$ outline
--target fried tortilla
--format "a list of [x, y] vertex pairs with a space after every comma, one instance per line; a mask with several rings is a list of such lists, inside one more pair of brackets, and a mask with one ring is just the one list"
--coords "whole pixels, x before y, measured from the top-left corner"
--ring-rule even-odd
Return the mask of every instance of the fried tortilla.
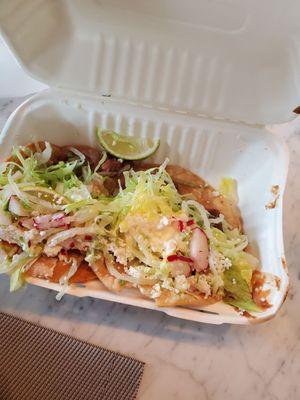
[[243, 227], [241, 215], [239, 208], [232, 200], [220, 194], [211, 186], [198, 176], [190, 171], [180, 166], [175, 165], [171, 165], [166, 168], [172, 179], [178, 191], [182, 195], [191, 195], [189, 196], [201, 204], [212, 214], [223, 214], [227, 222], [234, 228], [238, 228], [241, 233]]
[[[221, 300], [222, 298], [219, 296], [210, 296], [206, 298], [204, 295], [199, 292], [187, 293], [179, 293], [177, 294], [168, 290], [164, 289], [159, 297], [155, 299], [156, 306], [163, 307], [181, 306], [188, 307], [197, 307], [206, 306], [212, 304]], [[151, 297], [152, 286], [142, 286], [138, 286], [140, 291], [143, 296], [153, 299], [152, 295]]]
[[[27, 270], [26, 275], [28, 277], [34, 277], [48, 280], [57, 284], [63, 276], [67, 274], [71, 266], [70, 262], [65, 261], [61, 260], [57, 257], [48, 257], [43, 255]], [[79, 267], [73, 276], [69, 280], [70, 283], [85, 283], [93, 280], [97, 280], [97, 277], [90, 267], [86, 261], [82, 260], [82, 258], [77, 260], [80, 261]]]
[[[111, 291], [115, 292], [119, 292], [125, 287], [129, 287], [133, 286], [128, 282], [125, 282], [123, 285], [120, 280], [110, 274], [105, 264], [105, 261], [103, 256], [90, 266], [98, 278], [103, 284], [105, 287]], [[115, 263], [115, 267], [120, 271], [118, 272], [124, 273], [124, 267], [120, 264]]]

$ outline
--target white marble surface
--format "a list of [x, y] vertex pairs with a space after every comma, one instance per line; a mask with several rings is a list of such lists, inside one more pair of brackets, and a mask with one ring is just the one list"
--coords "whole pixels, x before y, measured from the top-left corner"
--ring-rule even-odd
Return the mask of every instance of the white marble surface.
[[[10, 294], [6, 277], [1, 276], [0, 285], [0, 310], [12, 313], [102, 346], [133, 356], [146, 362], [145, 372], [139, 394], [139, 399], [148, 400], [160, 399], [219, 400], [250, 400], [254, 399], [271, 400], [300, 400], [300, 248], [300, 181], [298, 177], [300, 173], [300, 129], [296, 123], [289, 125], [283, 130], [291, 152], [291, 160], [285, 202], [285, 237], [286, 255], [291, 277], [291, 289], [287, 300], [276, 318], [264, 324], [251, 327], [231, 326], [212, 326], [181, 321], [156, 312], [90, 299], [81, 299], [65, 296], [60, 303], [56, 301], [53, 293], [41, 288], [29, 286], [15, 294]], [[0, 129], [10, 114], [22, 99], [0, 99]]]

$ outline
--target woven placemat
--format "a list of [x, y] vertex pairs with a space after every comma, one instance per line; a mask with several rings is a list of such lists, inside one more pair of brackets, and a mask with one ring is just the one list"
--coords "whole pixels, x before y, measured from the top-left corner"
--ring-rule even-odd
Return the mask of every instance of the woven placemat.
[[87, 343], [57, 332], [0, 312], [0, 400], [52, 400], [56, 399], [63, 400], [128, 400], [135, 399], [138, 391], [144, 368], [144, 363], [123, 355]]

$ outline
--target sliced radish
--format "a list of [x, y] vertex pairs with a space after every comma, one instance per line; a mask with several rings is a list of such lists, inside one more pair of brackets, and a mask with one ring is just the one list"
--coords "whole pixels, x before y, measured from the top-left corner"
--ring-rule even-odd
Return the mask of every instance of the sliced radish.
[[207, 237], [203, 230], [199, 228], [194, 228], [190, 242], [190, 255], [194, 262], [194, 267], [197, 272], [205, 271], [208, 267], [209, 247]]
[[50, 214], [46, 215], [38, 216], [34, 218], [34, 226], [39, 230], [44, 230], [66, 226], [70, 225], [70, 217], [68, 217], [63, 213], [57, 213], [55, 214]]
[[184, 221], [180, 220], [178, 220], [178, 228], [180, 232], [183, 232], [185, 229]]
[[191, 258], [183, 256], [183, 255], [174, 254], [167, 257], [167, 261], [171, 263], [171, 273], [172, 277], [175, 277], [180, 275], [189, 276], [191, 273], [191, 264], [193, 264], [193, 260]]
[[187, 221], [181, 220], [182, 219], [177, 219], [173, 217], [175, 220], [177, 224], [177, 228], [180, 232], [184, 232], [187, 228], [193, 226], [195, 223], [196, 222], [192, 219], [191, 219]]
[[8, 206], [8, 210], [12, 213], [18, 216], [27, 216], [31, 214], [23, 207], [21, 203], [15, 196], [11, 196], [9, 202]]
[[171, 273], [172, 277], [177, 277], [175, 276], [183, 275], [187, 277], [191, 275], [191, 267], [189, 263], [181, 261], [174, 261], [173, 263], [172, 261]]
[[177, 254], [173, 254], [175, 255], [171, 255], [167, 257], [167, 261], [170, 262], [180, 261], [188, 263], [193, 263], [193, 259], [179, 254], [179, 255]]
[[192, 218], [191, 220], [188, 220], [186, 224], [187, 226], [191, 226], [195, 224], [195, 222]]

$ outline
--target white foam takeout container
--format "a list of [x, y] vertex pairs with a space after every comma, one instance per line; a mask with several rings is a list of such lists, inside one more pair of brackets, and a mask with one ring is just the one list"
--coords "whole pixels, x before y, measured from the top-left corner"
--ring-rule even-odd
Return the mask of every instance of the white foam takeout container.
[[[1, 157], [8, 155], [13, 145], [25, 144], [33, 140], [46, 140], [58, 144], [88, 144], [96, 146], [95, 129], [97, 125], [139, 136], [161, 137], [161, 145], [155, 159], [162, 162], [166, 157], [200, 175], [217, 187], [220, 179], [225, 176], [237, 178], [240, 202], [246, 233], [259, 252], [262, 270], [280, 277], [280, 285], [272, 290], [272, 307], [251, 319], [244, 317], [225, 304], [219, 303], [199, 309], [175, 308], [159, 308], [151, 301], [131, 290], [116, 294], [109, 292], [98, 282], [70, 287], [68, 293], [77, 296], [88, 296], [161, 311], [178, 318], [215, 324], [228, 323], [243, 324], [258, 323], [269, 319], [277, 313], [287, 294], [289, 280], [284, 258], [282, 222], [282, 199], [288, 167], [288, 152], [281, 138], [265, 129], [266, 124], [282, 122], [290, 119], [300, 93], [299, 64], [299, 43], [296, 39], [300, 31], [298, 20], [300, 5], [292, 1], [247, 1], [169, 0], [111, 0], [35, 1], [1, 0], [0, 5], [0, 28], [2, 35], [22, 66], [31, 76], [48, 84], [52, 88], [32, 97], [17, 108], [6, 123], [0, 138]], [[275, 209], [266, 209], [265, 205], [274, 199], [271, 189], [273, 185], [279, 185], [279, 197]], [[30, 279], [30, 283], [56, 290], [58, 285], [37, 279]]]

